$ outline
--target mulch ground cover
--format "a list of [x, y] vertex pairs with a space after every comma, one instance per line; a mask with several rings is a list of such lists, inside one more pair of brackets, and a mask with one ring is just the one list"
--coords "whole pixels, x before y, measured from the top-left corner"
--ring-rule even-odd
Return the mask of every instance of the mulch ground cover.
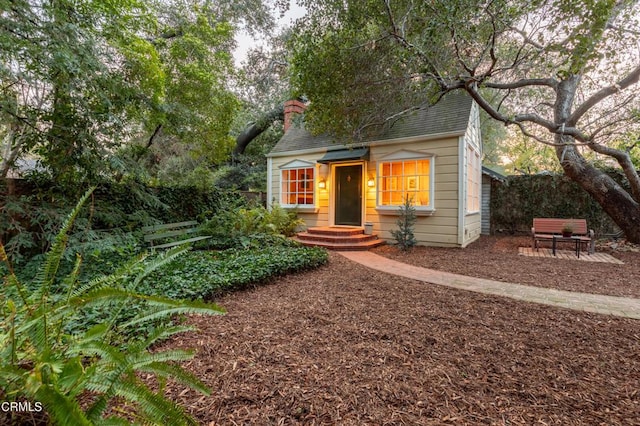
[[[168, 386], [169, 396], [182, 404], [203, 425], [412, 425], [473, 424], [640, 425], [640, 321], [554, 308], [421, 283], [368, 269], [331, 253], [329, 264], [319, 269], [278, 279], [267, 285], [221, 297], [218, 301], [229, 313], [219, 317], [190, 317], [188, 321], [200, 331], [182, 334], [164, 345], [196, 349], [196, 357], [184, 366], [211, 387], [213, 395], [206, 397], [173, 383]], [[508, 272], [504, 272], [505, 281], [516, 281]], [[544, 274], [544, 270], [531, 269], [530, 274]], [[518, 262], [528, 262], [527, 258], [517, 257]]]
[[385, 246], [375, 249], [375, 253], [410, 264], [464, 275], [535, 286], [588, 293], [640, 298], [640, 246], [629, 244], [623, 241], [617, 242], [605, 241], [597, 243], [596, 252], [605, 252], [624, 262], [624, 265], [594, 262], [574, 261], [559, 259], [527, 257], [518, 255], [518, 247], [531, 247], [531, 237], [484, 237], [464, 249], [425, 247], [415, 247], [407, 252], [402, 252], [394, 246]]

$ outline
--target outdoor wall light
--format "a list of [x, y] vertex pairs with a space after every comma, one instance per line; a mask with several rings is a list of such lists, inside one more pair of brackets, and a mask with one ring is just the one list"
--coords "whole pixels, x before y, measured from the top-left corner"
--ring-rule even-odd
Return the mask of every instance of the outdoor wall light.
[[324, 178], [322, 179], [318, 182], [318, 187], [321, 189], [326, 189], [326, 181]]
[[373, 178], [369, 178], [367, 182], [367, 186], [371, 188], [373, 188], [375, 185], [375, 179]]

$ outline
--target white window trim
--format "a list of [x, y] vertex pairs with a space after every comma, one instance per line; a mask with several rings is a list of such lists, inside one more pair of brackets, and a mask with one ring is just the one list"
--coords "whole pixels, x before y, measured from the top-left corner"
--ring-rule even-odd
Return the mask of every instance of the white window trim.
[[408, 161], [415, 160], [430, 160], [429, 175], [429, 205], [425, 206], [414, 206], [417, 216], [431, 216], [436, 212], [435, 205], [435, 155], [430, 153], [406, 150], [398, 150], [377, 160], [376, 187], [376, 211], [382, 215], [400, 215], [401, 205], [380, 205], [380, 187], [379, 180], [382, 174], [381, 170], [383, 163], [390, 162]]
[[[317, 202], [318, 193], [317, 188], [317, 179], [319, 171], [317, 163], [296, 159], [279, 166], [279, 203], [281, 207], [290, 210], [295, 210], [302, 213], [313, 213], [318, 211]], [[313, 204], [289, 204], [283, 202], [282, 181], [282, 172], [286, 170], [306, 169], [307, 168], [314, 168], [314, 175], [312, 183], [313, 187]]]
[[[475, 144], [467, 142], [465, 152], [465, 156], [467, 160], [466, 168], [465, 191], [465, 215], [472, 215], [479, 214], [481, 210], [481, 161], [479, 149]], [[476, 168], [475, 172], [476, 178], [476, 187], [477, 209], [470, 209], [469, 202], [469, 180], [472, 172], [471, 163], [472, 159], [476, 161]], [[473, 159], [469, 158], [470, 150], [472, 151]]]

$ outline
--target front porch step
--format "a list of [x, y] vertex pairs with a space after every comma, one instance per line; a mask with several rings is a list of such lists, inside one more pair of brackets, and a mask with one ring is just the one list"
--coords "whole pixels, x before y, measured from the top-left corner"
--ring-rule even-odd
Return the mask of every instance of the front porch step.
[[311, 227], [305, 232], [298, 233], [294, 240], [306, 246], [318, 246], [333, 250], [342, 250], [346, 251], [365, 250], [384, 244], [384, 240], [380, 240], [377, 235], [365, 235], [363, 228], [337, 227]]
[[319, 242], [329, 242], [352, 243], [361, 243], [366, 242], [377, 239], [377, 235], [366, 235], [362, 233], [358, 234], [340, 235], [336, 235], [318, 234], [306, 232], [301, 232], [296, 235], [300, 240]]
[[359, 227], [347, 227], [325, 226], [319, 227], [309, 227], [306, 232], [310, 234], [319, 235], [344, 236], [364, 234], [363, 228]]

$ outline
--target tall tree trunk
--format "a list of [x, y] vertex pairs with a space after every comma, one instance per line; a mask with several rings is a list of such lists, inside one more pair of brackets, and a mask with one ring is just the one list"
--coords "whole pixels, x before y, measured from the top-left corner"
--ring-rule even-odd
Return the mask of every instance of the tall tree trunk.
[[0, 178], [6, 178], [9, 171], [13, 166], [21, 151], [24, 140], [25, 124], [18, 117], [18, 95], [10, 89], [7, 92], [6, 104], [2, 106], [7, 113], [2, 115], [2, 119], [6, 124], [7, 128], [7, 132], [2, 141], [0, 148]]
[[558, 158], [563, 160], [561, 164], [566, 175], [591, 195], [594, 199], [620, 228], [625, 234], [629, 242], [640, 243], [640, 203], [633, 199], [626, 190], [607, 174], [588, 163], [577, 150], [575, 146], [570, 145], [565, 148], [556, 148]]
[[10, 125], [2, 143], [2, 154], [0, 164], [0, 178], [6, 178], [10, 169], [13, 165], [19, 154], [21, 149], [21, 137], [19, 134], [19, 130], [17, 125]]
[[[566, 175], [591, 195], [594, 199], [620, 228], [625, 234], [629, 242], [640, 243], [640, 200], [636, 200], [610, 176], [588, 163], [578, 150], [574, 139], [567, 135], [555, 134], [556, 154]], [[555, 109], [555, 123], [566, 123], [570, 115], [575, 94], [580, 80], [580, 76], [572, 76], [558, 85]]]

